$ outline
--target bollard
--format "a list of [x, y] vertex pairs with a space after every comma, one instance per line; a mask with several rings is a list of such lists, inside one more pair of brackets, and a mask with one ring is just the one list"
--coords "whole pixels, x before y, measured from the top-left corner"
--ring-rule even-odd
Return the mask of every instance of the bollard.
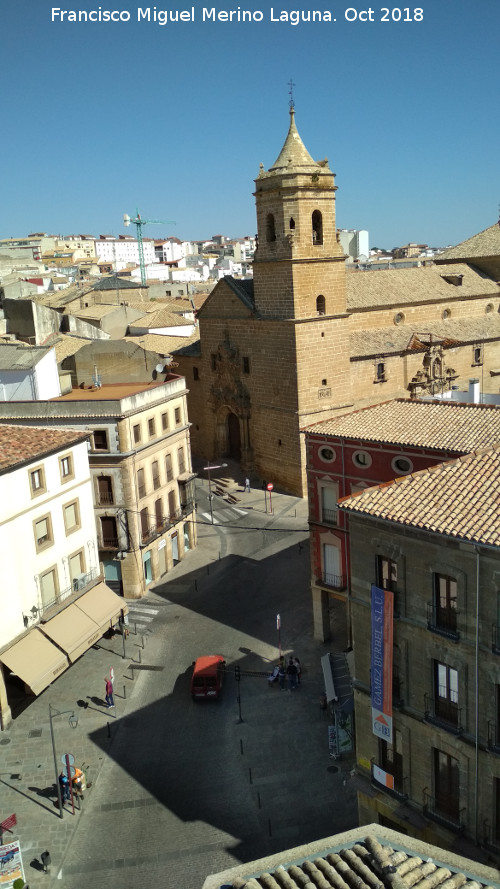
[[242, 756], [244, 752], [243, 749], [243, 742], [241, 738], [240, 740], [240, 752]]
[[126, 688], [124, 684], [123, 689], [123, 699], [126, 699]]
[[261, 801], [260, 792], [257, 793], [258, 804], [258, 808], [261, 809]]
[[142, 662], [141, 651], [139, 648], [138, 653], [138, 663], [141, 664]]
[[194, 584], [194, 588], [196, 592], [198, 589], [197, 580], [195, 578]]
[[249, 783], [252, 784], [253, 784], [252, 773], [252, 771], [250, 767], [249, 770]]
[[144, 636], [141, 636], [142, 646], [143, 651], [145, 647], [145, 643]]
[[135, 635], [137, 635], [137, 624], [138, 623], [134, 622], [135, 631]]
[[205, 566], [207, 567], [207, 575], [211, 574], [210, 573], [210, 570], [209, 565]]

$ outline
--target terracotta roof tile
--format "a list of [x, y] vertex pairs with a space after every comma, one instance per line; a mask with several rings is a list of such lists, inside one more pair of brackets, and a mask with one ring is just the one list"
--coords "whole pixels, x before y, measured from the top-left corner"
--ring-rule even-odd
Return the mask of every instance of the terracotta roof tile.
[[[361, 272], [346, 276], [346, 298], [348, 310], [365, 309], [381, 306], [393, 307], [430, 301], [446, 301], [482, 295], [499, 296], [500, 287], [485, 274], [464, 263]], [[460, 286], [448, 282], [446, 278], [456, 279], [460, 275], [462, 282]]]
[[88, 434], [68, 429], [58, 429], [35, 426], [19, 426], [0, 423], [0, 472], [5, 472], [25, 463], [37, 461], [48, 454], [60, 450], [66, 449], [69, 445], [78, 443], [88, 438]]
[[500, 255], [500, 224], [496, 223], [457, 245], [448, 249], [444, 253], [439, 255], [439, 260], [458, 259], [469, 259]]
[[348, 439], [369, 441], [447, 451], [462, 455], [479, 448], [489, 447], [500, 442], [500, 408], [496, 406], [467, 404], [452, 402], [430, 402], [396, 399], [314, 424], [306, 428], [304, 432], [325, 435], [338, 436]]
[[339, 500], [340, 508], [351, 514], [364, 515], [382, 519], [402, 525], [411, 526], [480, 544], [500, 546], [500, 446], [489, 449], [485, 449], [384, 484], [372, 487]]

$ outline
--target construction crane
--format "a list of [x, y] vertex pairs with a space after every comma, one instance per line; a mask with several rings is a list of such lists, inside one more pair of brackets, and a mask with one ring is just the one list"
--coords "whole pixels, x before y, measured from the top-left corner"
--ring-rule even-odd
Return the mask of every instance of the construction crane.
[[147, 283], [144, 256], [142, 231], [142, 227], [147, 224], [176, 224], [172, 221], [170, 221], [143, 219], [140, 215], [137, 209], [136, 211], [136, 217], [130, 217], [126, 212], [123, 216], [124, 226], [128, 227], [132, 222], [136, 227], [141, 277], [141, 282], [144, 287]]

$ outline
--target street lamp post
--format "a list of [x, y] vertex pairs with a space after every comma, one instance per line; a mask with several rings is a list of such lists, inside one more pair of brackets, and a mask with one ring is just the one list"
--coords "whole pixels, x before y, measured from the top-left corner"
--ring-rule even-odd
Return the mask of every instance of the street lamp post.
[[[57, 711], [49, 702], [49, 718], [51, 738], [55, 772], [56, 787], [58, 796], [59, 816], [62, 820], [63, 816], [63, 805], [59, 780], [59, 775], [53, 727], [53, 718], [56, 716], [60, 716], [69, 713], [69, 724], [74, 730], [77, 726], [78, 722], [78, 718], [73, 710], [63, 711]], [[51, 713], [53, 709], [55, 713]]]
[[210, 471], [214, 470], [227, 467], [226, 463], [216, 465], [210, 465], [203, 468], [203, 471], [207, 471], [208, 473], [209, 500], [211, 520], [212, 525], [213, 523], [213, 514], [212, 499], [211, 484], [211, 480]]

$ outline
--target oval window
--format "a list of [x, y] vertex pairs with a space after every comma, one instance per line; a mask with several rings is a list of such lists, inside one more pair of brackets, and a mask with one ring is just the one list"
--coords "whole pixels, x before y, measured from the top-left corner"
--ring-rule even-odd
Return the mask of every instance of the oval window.
[[451, 315], [451, 310], [449, 309], [444, 309], [442, 313], [442, 318], [443, 320], [447, 320]]
[[395, 457], [392, 461], [392, 469], [397, 472], [404, 474], [410, 473], [413, 469], [413, 465], [411, 460], [406, 457], [401, 456]]
[[329, 447], [321, 447], [319, 450], [319, 455], [321, 460], [325, 462], [333, 462], [336, 457], [335, 451]]
[[399, 324], [403, 323], [405, 320], [405, 316], [403, 312], [398, 312], [394, 317], [394, 324], [398, 325]]
[[365, 451], [356, 451], [353, 455], [352, 459], [354, 464], [361, 468], [366, 468], [371, 467], [372, 459], [369, 453]]

